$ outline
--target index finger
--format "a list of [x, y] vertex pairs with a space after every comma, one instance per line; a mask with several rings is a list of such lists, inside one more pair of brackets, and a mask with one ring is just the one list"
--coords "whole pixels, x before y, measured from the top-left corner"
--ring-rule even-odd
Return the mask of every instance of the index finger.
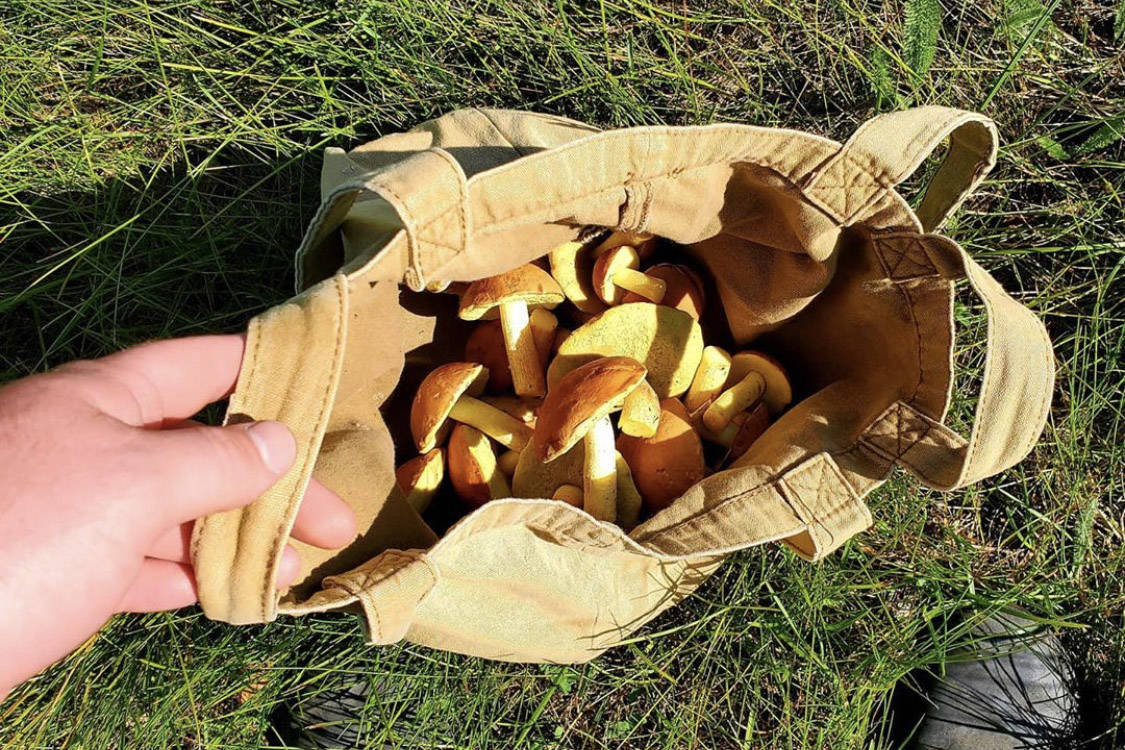
[[234, 390], [240, 370], [245, 343], [244, 335], [207, 335], [164, 340], [139, 345], [90, 362], [74, 363], [72, 369], [95, 376], [90, 391], [100, 409], [124, 422], [137, 426], [158, 427], [167, 421], [187, 419], [209, 404], [226, 397]]

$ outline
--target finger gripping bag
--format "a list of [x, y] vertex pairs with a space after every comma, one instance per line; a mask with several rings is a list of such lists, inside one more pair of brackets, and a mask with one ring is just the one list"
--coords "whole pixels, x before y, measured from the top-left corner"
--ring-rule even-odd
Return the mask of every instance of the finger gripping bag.
[[[1055, 370], [1044, 325], [950, 239], [933, 232], [993, 166], [998, 142], [993, 123], [980, 115], [937, 106], [876, 116], [844, 144], [795, 130], [724, 124], [696, 127], [643, 127], [603, 132], [559, 117], [512, 111], [462, 110], [345, 152], [328, 149], [322, 176], [322, 202], [297, 253], [297, 296], [251, 320], [241, 376], [229, 403], [228, 420], [280, 420], [299, 442], [297, 462], [275, 486], [246, 508], [210, 516], [196, 525], [192, 549], [202, 607], [211, 619], [240, 624], [345, 608], [362, 610], [371, 643], [409, 642], [498, 660], [577, 663], [592, 659], [689, 594], [735, 550], [781, 541], [806, 560], [817, 561], [873, 522], [863, 499], [899, 465], [927, 487], [952, 490], [1011, 467], [1031, 450], [1046, 421]], [[794, 378], [794, 405], [731, 467], [707, 477], [628, 534], [558, 500], [517, 498], [494, 500], [461, 518], [439, 538], [405, 501], [394, 480], [394, 467], [412, 456], [400, 425], [420, 377], [437, 363], [460, 359], [454, 296], [423, 292], [427, 285], [481, 278], [527, 263], [594, 228], [644, 231], [672, 241], [712, 278], [735, 347], [762, 345], [784, 362]], [[971, 435], [962, 436], [944, 424], [952, 390], [953, 286], [966, 277], [988, 314], [987, 355]], [[288, 538], [299, 500], [313, 475], [349, 503], [358, 517], [360, 536], [344, 550], [325, 551]], [[895, 189], [946, 140], [949, 148], [914, 212]], [[300, 582], [280, 593], [272, 583], [286, 542], [301, 553]]]

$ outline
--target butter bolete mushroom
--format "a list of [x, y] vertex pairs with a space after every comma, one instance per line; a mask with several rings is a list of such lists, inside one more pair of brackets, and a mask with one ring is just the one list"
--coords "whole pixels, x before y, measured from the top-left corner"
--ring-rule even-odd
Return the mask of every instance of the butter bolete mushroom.
[[748, 350], [734, 355], [726, 387], [730, 388], [734, 384], [745, 379], [750, 372], [756, 372], [761, 375], [765, 382], [765, 389], [762, 398], [772, 416], [776, 416], [790, 404], [793, 396], [791, 384], [785, 368], [774, 358], [760, 351]]
[[735, 415], [750, 408], [763, 397], [766, 389], [766, 381], [760, 373], [750, 370], [743, 378], [721, 393], [706, 409], [703, 414], [703, 423], [707, 429], [715, 433], [721, 432]]
[[588, 363], [568, 373], [548, 393], [541, 407], [530, 447], [541, 461], [548, 462], [565, 453], [581, 439], [584, 451], [583, 476], [583, 508], [598, 520], [616, 520], [616, 465], [613, 427], [609, 415], [621, 408], [626, 397], [645, 379], [645, 367], [638, 362], [626, 357], [604, 357]]
[[585, 243], [574, 241], [558, 246], [550, 252], [549, 257], [551, 273], [567, 297], [580, 312], [591, 314], [596, 314], [605, 309], [605, 305], [597, 296], [591, 283], [593, 263], [593, 258], [589, 246]]
[[564, 295], [559, 285], [546, 271], [531, 263], [502, 274], [473, 282], [461, 296], [459, 315], [464, 320], [477, 320], [493, 309], [498, 310], [515, 391], [520, 396], [544, 395], [546, 387], [538, 353], [530, 325], [529, 308], [542, 306], [552, 308], [564, 300]]
[[511, 415], [476, 398], [482, 392], [489, 373], [481, 364], [456, 362], [442, 365], [430, 373], [419, 386], [412, 404], [410, 420], [412, 434], [419, 452], [429, 452], [442, 438], [447, 419], [473, 426], [503, 445], [514, 450], [522, 450], [532, 434], [531, 428]]
[[594, 288], [599, 297], [609, 305], [617, 305], [623, 303], [626, 292], [632, 292], [650, 302], [661, 303], [665, 294], [665, 282], [661, 279], [649, 276], [639, 271], [640, 259], [635, 249], [627, 244], [612, 249], [601, 255], [594, 264], [593, 275]]
[[460, 498], [476, 508], [491, 500], [512, 495], [507, 480], [497, 467], [495, 453], [488, 439], [481, 431], [464, 424], [458, 424], [453, 428], [447, 448], [450, 478], [455, 491]]
[[722, 348], [715, 346], [707, 346], [703, 350], [699, 365], [684, 400], [684, 404], [689, 412], [693, 412], [712, 401], [722, 390], [728, 379], [732, 360], [729, 354]]
[[[704, 286], [698, 275], [687, 266], [677, 264], [661, 263], [646, 269], [645, 275], [652, 279], [663, 281], [665, 285], [665, 292], [659, 304], [676, 308], [688, 313], [699, 321], [703, 311], [705, 302]], [[624, 303], [646, 301], [646, 297], [629, 291], [624, 297]]]
[[497, 465], [500, 471], [507, 477], [511, 478], [514, 474], [520, 458], [521, 452], [511, 450], [507, 450], [500, 455], [497, 459]]
[[435, 448], [406, 462], [397, 469], [395, 474], [397, 484], [405, 496], [406, 501], [419, 513], [423, 513], [427, 508], [436, 494], [444, 477], [444, 462], [441, 448]]
[[657, 240], [654, 234], [624, 230], [615, 230], [605, 237], [592, 251], [592, 255], [595, 259], [615, 248], [625, 245], [632, 246], [642, 260], [655, 253]]
[[638, 523], [643, 504], [643, 500], [633, 480], [631, 470], [627, 462], [618, 450], [616, 456], [617, 482], [617, 524], [628, 532]]
[[618, 426], [621, 431], [627, 434], [640, 437], [650, 437], [655, 434], [659, 423], [661, 410], [658, 396], [647, 382], [642, 382], [625, 398], [618, 421]]
[[655, 511], [665, 508], [706, 475], [706, 467], [702, 444], [682, 405], [674, 399], [663, 399], [661, 418], [656, 434], [650, 438], [639, 438], [623, 434], [617, 438], [617, 447], [632, 471], [632, 477], [646, 505]]

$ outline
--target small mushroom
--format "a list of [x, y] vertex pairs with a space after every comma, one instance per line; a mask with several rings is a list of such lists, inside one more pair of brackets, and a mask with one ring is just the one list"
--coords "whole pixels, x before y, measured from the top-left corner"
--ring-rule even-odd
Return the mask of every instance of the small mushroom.
[[616, 454], [617, 484], [617, 524], [627, 531], [631, 530], [638, 522], [643, 503], [643, 500], [633, 480], [631, 470], [627, 462], [619, 451]]
[[[703, 283], [697, 274], [687, 266], [677, 264], [663, 263], [652, 266], [645, 271], [646, 276], [663, 281], [665, 285], [665, 293], [659, 303], [682, 310], [698, 320], [701, 318], [705, 302], [705, 295]], [[624, 297], [624, 303], [646, 301], [646, 297], [629, 291]]]
[[702, 354], [703, 338], [699, 323], [689, 315], [677, 309], [649, 303], [631, 303], [609, 308], [600, 315], [573, 331], [560, 347], [557, 355], [548, 368], [547, 379], [550, 389], [569, 372], [579, 366], [603, 356], [630, 357], [645, 366], [649, 383], [661, 398], [680, 395], [687, 390], [697, 369]]
[[737, 430], [730, 444], [729, 459], [734, 460], [745, 454], [757, 439], [768, 429], [770, 422], [768, 407], [763, 403], [759, 403], [754, 409], [738, 416], [742, 419], [731, 420], [733, 425], [737, 421]]
[[647, 382], [642, 382], [625, 398], [618, 421], [618, 426], [621, 431], [627, 434], [639, 437], [650, 437], [654, 435], [659, 423], [661, 410], [658, 396]]
[[507, 450], [500, 455], [497, 459], [497, 465], [500, 471], [507, 477], [511, 478], [514, 474], [515, 470], [520, 458], [521, 452], [511, 450]]
[[532, 332], [532, 336], [539, 358], [539, 370], [544, 373], [550, 360], [556, 331], [558, 327], [558, 318], [546, 308], [538, 307], [530, 312], [529, 321]]
[[703, 424], [714, 433], [720, 433], [728, 424], [735, 415], [750, 408], [763, 397], [766, 387], [766, 381], [760, 373], [751, 370], [740, 380], [720, 394], [706, 409], [703, 414]]
[[686, 396], [684, 402], [689, 412], [694, 412], [715, 398], [722, 390], [728, 378], [731, 365], [731, 357], [725, 350], [716, 346], [707, 346], [703, 350], [700, 362]]
[[410, 420], [412, 434], [419, 452], [431, 451], [441, 439], [448, 419], [475, 427], [508, 448], [521, 451], [530, 438], [532, 431], [527, 425], [503, 411], [476, 398], [482, 391], [489, 372], [480, 364], [456, 362], [440, 366], [430, 373], [419, 386], [412, 404]]
[[726, 387], [730, 388], [733, 384], [745, 379], [749, 372], [758, 372], [765, 381], [765, 391], [762, 398], [774, 418], [791, 403], [793, 396], [791, 384], [785, 368], [774, 358], [762, 352], [749, 350], [734, 355]]
[[612, 249], [598, 257], [593, 270], [593, 282], [595, 291], [603, 301], [610, 305], [617, 305], [623, 303], [626, 292], [632, 292], [648, 301], [660, 304], [665, 296], [665, 282], [661, 279], [649, 276], [639, 271], [640, 259], [635, 249], [627, 244]]
[[605, 306], [594, 292], [591, 282], [593, 263], [593, 258], [587, 243], [569, 242], [554, 248], [549, 255], [551, 273], [569, 300], [583, 313], [596, 314], [604, 310]]
[[571, 484], [563, 484], [556, 489], [551, 499], [560, 500], [568, 504], [579, 508], [583, 507], [583, 493], [582, 488]]
[[498, 468], [492, 446], [487, 437], [481, 431], [464, 424], [458, 424], [453, 428], [447, 448], [450, 480], [457, 495], [470, 505], [477, 507], [491, 500], [512, 495], [507, 480]]
[[464, 320], [477, 320], [493, 309], [498, 309], [516, 395], [527, 396], [545, 395], [546, 387], [538, 353], [530, 326], [529, 307], [554, 307], [564, 300], [564, 295], [559, 285], [547, 272], [531, 263], [502, 274], [473, 282], [463, 293], [458, 314]]
[[633, 247], [643, 261], [656, 251], [656, 238], [653, 234], [623, 230], [615, 230], [608, 235], [592, 250], [592, 256], [596, 259], [608, 251], [621, 246], [626, 245]]
[[478, 363], [487, 367], [489, 374], [487, 385], [490, 391], [499, 393], [512, 390], [512, 378], [501, 324], [499, 320], [482, 322], [475, 327], [466, 341], [464, 355], [465, 361]]
[[564, 376], [543, 401], [530, 447], [541, 461], [548, 462], [565, 453], [581, 439], [584, 450], [583, 477], [584, 509], [597, 519], [612, 521], [616, 519], [616, 470], [613, 427], [609, 415], [621, 408], [626, 397], [645, 379], [645, 368], [637, 361], [624, 357], [604, 357], [583, 365]]
[[571, 331], [560, 327], [556, 330], [550, 353], [550, 357], [552, 358], [557, 355], [559, 349], [572, 333]]
[[435, 448], [404, 463], [395, 471], [396, 481], [407, 501], [418, 513], [423, 513], [431, 503], [439, 488], [444, 476], [444, 465], [442, 449]]
[[661, 418], [656, 434], [650, 438], [639, 438], [623, 434], [617, 438], [617, 447], [632, 471], [632, 477], [646, 505], [653, 511], [664, 509], [706, 475], [706, 467], [701, 440], [691, 424], [683, 405], [674, 399], [663, 399]]

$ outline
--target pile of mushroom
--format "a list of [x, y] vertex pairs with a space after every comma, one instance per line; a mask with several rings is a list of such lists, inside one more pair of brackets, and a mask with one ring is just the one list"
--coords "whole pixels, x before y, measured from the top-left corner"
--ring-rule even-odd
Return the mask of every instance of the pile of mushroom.
[[[786, 370], [772, 357], [752, 349], [733, 354], [706, 342], [700, 322], [707, 301], [701, 277], [686, 265], [665, 262], [645, 264], [658, 251], [655, 237], [615, 231], [598, 243], [568, 242], [549, 253], [549, 271], [535, 262], [489, 278], [449, 288], [460, 294], [459, 318], [478, 322], [466, 340], [463, 360], [436, 367], [419, 386], [411, 408], [410, 425], [419, 456], [404, 463], [395, 474], [399, 487], [418, 512], [425, 512], [447, 474], [455, 494], [472, 508], [501, 497], [548, 498], [580, 507], [597, 519], [632, 529], [644, 514], [661, 511], [705, 476], [745, 454], [793, 399]], [[577, 325], [572, 331], [560, 325], [560, 317]], [[707, 454], [719, 454], [708, 466]]]

